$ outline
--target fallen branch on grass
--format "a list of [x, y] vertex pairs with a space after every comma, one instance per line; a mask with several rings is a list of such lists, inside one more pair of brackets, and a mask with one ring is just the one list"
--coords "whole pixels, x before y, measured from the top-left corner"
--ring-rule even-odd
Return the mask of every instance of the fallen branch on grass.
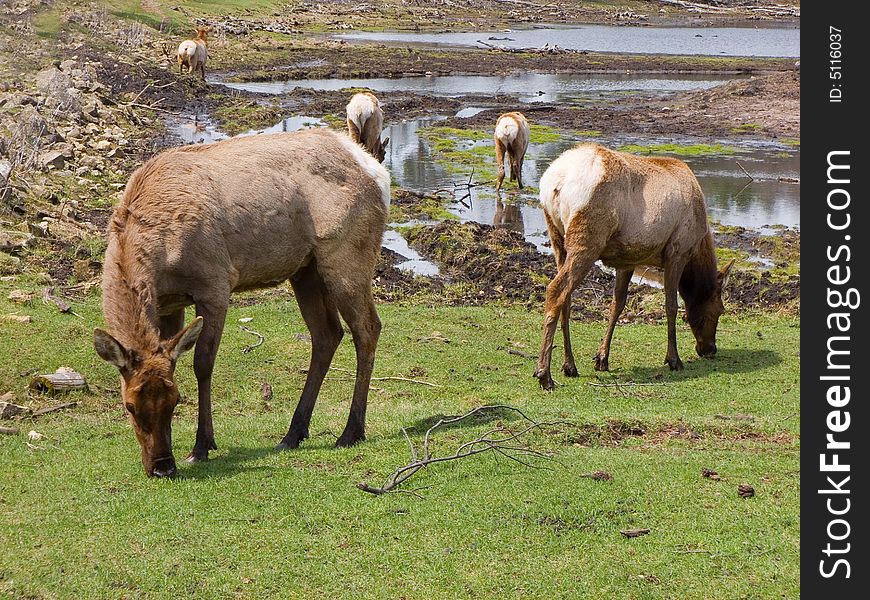
[[[371, 377], [371, 381], [401, 381], [434, 387], [441, 387], [437, 384], [426, 381], [398, 376], [383, 376], [381, 377]], [[345, 373], [355, 374], [355, 371], [338, 367], [330, 367], [329, 370]], [[307, 373], [308, 369], [304, 368], [299, 370], [302, 373]]]
[[[363, 482], [357, 484], [358, 489], [376, 495], [381, 495], [392, 492], [410, 493], [422, 497], [415, 492], [397, 488], [420, 470], [432, 464], [456, 460], [486, 452], [492, 452], [528, 467], [537, 467], [519, 457], [536, 457], [550, 460], [552, 457], [540, 451], [525, 446], [517, 445], [519, 439], [530, 432], [565, 423], [560, 421], [546, 422], [537, 422], [518, 409], [507, 405], [488, 405], [476, 408], [461, 416], [440, 418], [424, 435], [422, 447], [420, 453], [404, 428], [402, 432], [408, 444], [411, 459], [409, 463], [394, 470], [387, 478], [384, 484], [379, 487]], [[508, 410], [519, 414], [527, 425], [515, 431], [501, 424], [470, 441], [460, 444], [453, 454], [437, 457], [432, 455], [430, 443], [433, 432], [444, 425], [450, 425], [487, 411], [498, 411]]]
[[242, 353], [248, 353], [252, 351], [256, 348], [260, 346], [264, 343], [265, 337], [261, 334], [241, 324], [240, 329], [246, 332], [257, 337], [259, 339], [254, 344], [248, 345], [242, 348]]

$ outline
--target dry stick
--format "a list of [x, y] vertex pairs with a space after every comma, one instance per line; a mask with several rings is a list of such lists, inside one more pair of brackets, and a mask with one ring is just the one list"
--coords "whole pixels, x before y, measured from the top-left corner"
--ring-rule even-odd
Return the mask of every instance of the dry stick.
[[258, 341], [251, 345], [246, 346], [241, 349], [242, 353], [248, 353], [252, 351], [263, 344], [265, 339], [263, 335], [255, 331], [250, 329], [243, 325], [241, 325], [240, 328], [241, 330], [253, 335], [257, 337]]
[[[371, 381], [401, 381], [434, 387], [441, 387], [440, 385], [426, 381], [396, 376], [384, 376], [382, 377], [371, 377]], [[330, 367], [329, 370], [353, 374], [356, 373], [349, 369], [338, 367]], [[299, 370], [303, 373], [308, 373], [308, 368], [304, 368]]]
[[738, 161], [734, 161], [740, 169], [745, 173], [750, 180], [754, 181], [755, 179]]
[[[437, 463], [451, 461], [486, 452], [491, 451], [529, 467], [535, 466], [518, 458], [515, 454], [541, 457], [551, 459], [548, 455], [536, 450], [509, 444], [532, 430], [564, 423], [559, 421], [538, 423], [517, 408], [505, 405], [489, 405], [476, 408], [461, 416], [456, 417], [442, 418], [425, 432], [422, 447], [422, 458], [418, 457], [417, 450], [404, 428], [403, 432], [410, 448], [411, 462], [394, 470], [382, 487], [372, 486], [365, 482], [357, 484], [358, 489], [376, 495], [380, 495], [392, 492], [416, 493], [397, 489], [400, 485], [426, 466]], [[473, 440], [461, 444], [451, 456], [432, 457], [430, 446], [430, 439], [433, 432], [440, 427], [458, 422], [473, 415], [488, 410], [510, 410], [517, 413], [531, 425], [515, 432], [503, 427], [492, 429]]]
[[74, 401], [50, 407], [43, 408], [33, 412], [28, 418], [34, 418], [55, 412], [75, 407], [76, 407], [78, 402]]
[[610, 384], [588, 382], [587, 384], [594, 387], [614, 387], [618, 388], [620, 387], [643, 386], [659, 386], [666, 385], [663, 383], [647, 383], [625, 382], [618, 382]]

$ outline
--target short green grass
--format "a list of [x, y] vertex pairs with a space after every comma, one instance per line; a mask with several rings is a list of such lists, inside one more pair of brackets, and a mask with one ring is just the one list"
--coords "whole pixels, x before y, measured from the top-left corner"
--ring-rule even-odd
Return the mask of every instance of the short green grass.
[[[384, 325], [374, 376], [404, 376], [438, 385], [373, 380], [365, 444], [338, 451], [331, 446], [346, 420], [352, 384], [346, 371], [334, 370], [325, 384], [312, 421], [311, 438], [297, 451], [277, 453], [270, 450], [285, 431], [302, 385], [310, 353], [303, 322], [291, 297], [231, 308], [214, 378], [217, 449], [208, 463], [182, 466], [175, 481], [146, 479], [139, 463], [138, 446], [120, 408], [117, 372], [91, 350], [92, 328], [101, 324], [98, 293], [73, 304], [76, 315], [61, 314], [50, 304], [14, 305], [6, 297], [20, 282], [0, 282], [0, 314], [31, 314], [30, 325], [0, 320], [0, 393], [11, 390], [33, 407], [76, 399], [76, 409], [12, 425], [44, 435], [28, 447], [25, 435], [0, 437], [0, 591], [14, 597], [103, 598], [313, 598], [456, 598], [460, 597], [611, 598], [795, 598], [799, 592], [799, 321], [795, 318], [729, 312], [720, 322], [719, 355], [714, 361], [695, 358], [687, 326], [680, 322], [679, 343], [687, 370], [672, 374], [661, 364], [665, 353], [665, 325], [622, 325], [616, 332], [609, 374], [595, 375], [588, 360], [602, 335], [602, 324], [575, 323], [572, 331], [582, 377], [573, 380], [556, 376], [561, 385], [551, 395], [537, 390], [532, 360], [506, 352], [506, 347], [535, 355], [540, 333], [541, 311], [498, 304], [484, 307], [436, 307], [412, 303], [379, 306]], [[403, 494], [374, 497], [355, 489], [360, 480], [375, 484], [408, 459], [402, 426], [419, 442], [421, 432], [439, 416], [459, 414], [482, 404], [509, 404], [537, 419], [571, 422], [528, 437], [527, 444], [553, 454], [534, 469], [488, 455], [425, 469], [409, 482], [425, 499]], [[79, 369], [90, 381], [90, 392], [56, 399], [26, 396], [28, 373], [52, 371], [63, 365]], [[179, 363], [178, 379], [184, 398], [174, 425], [174, 448], [179, 460], [189, 450], [195, 434], [195, 386], [189, 354]], [[494, 425], [479, 421], [435, 436], [439, 455]], [[239, 329], [238, 318], [250, 316], [248, 326], [267, 336], [264, 345], [245, 355], [240, 349], [255, 339]], [[353, 369], [352, 343], [344, 340], [333, 365]], [[613, 474], [612, 482], [598, 482], [579, 475], [601, 469]], [[736, 485], [746, 482], [757, 490], [754, 499], [739, 498]], [[649, 527], [650, 535], [627, 540], [619, 531]], [[266, 403], [259, 394], [263, 381], [272, 384], [275, 398]], [[720, 472], [720, 482], [701, 477], [703, 467]], [[562, 352], [556, 348], [553, 371], [558, 372]]]
[[629, 144], [619, 147], [619, 150], [639, 154], [650, 154], [654, 153], [671, 154], [681, 156], [694, 156], [727, 155], [734, 154], [738, 149], [720, 144], [689, 144], [663, 143], [647, 145]]

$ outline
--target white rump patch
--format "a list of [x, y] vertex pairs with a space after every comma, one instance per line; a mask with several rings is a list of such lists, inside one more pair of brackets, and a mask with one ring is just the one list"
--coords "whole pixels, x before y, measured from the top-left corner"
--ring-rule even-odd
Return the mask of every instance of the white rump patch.
[[550, 164], [541, 178], [539, 184], [540, 202], [544, 210], [551, 218], [558, 229], [563, 233], [577, 212], [587, 205], [595, 189], [603, 178], [605, 171], [602, 159], [597, 153], [597, 147], [593, 145], [582, 145], [566, 151]]
[[504, 143], [510, 144], [518, 136], [519, 128], [517, 121], [511, 117], [503, 117], [497, 122], [495, 130], [495, 136]]
[[361, 93], [357, 93], [351, 99], [346, 108], [347, 118], [355, 124], [361, 132], [365, 123], [374, 113], [379, 104], [372, 100], [371, 96]]
[[335, 133], [336, 137], [342, 144], [367, 175], [371, 177], [381, 189], [383, 201], [388, 210], [390, 205], [390, 193], [391, 177], [389, 172], [373, 157], [360, 145], [356, 143], [348, 136], [342, 133]]
[[178, 52], [179, 55], [185, 55], [189, 57], [193, 55], [196, 51], [197, 46], [196, 43], [190, 40], [186, 40], [179, 45]]

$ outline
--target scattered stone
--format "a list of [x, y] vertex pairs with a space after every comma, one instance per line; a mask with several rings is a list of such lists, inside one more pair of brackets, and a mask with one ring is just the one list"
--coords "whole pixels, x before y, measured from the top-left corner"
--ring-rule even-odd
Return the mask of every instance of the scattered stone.
[[597, 481], [609, 481], [613, 480], [613, 476], [609, 473], [602, 470], [598, 470], [590, 473], [581, 474], [580, 477], [590, 478]]
[[9, 293], [8, 300], [18, 304], [23, 304], [31, 302], [35, 294], [23, 290], [17, 289]]
[[28, 324], [32, 322], [32, 317], [28, 315], [7, 314], [0, 317], [0, 320], [8, 322], [14, 322], [24, 324]]
[[4, 252], [13, 253], [19, 252], [28, 247], [33, 243], [33, 235], [29, 233], [25, 232], [9, 230], [0, 230], [0, 251]]
[[743, 498], [749, 498], [754, 497], [755, 493], [754, 489], [751, 485], [747, 484], [740, 484], [738, 487], [738, 495]]
[[719, 474], [715, 471], [707, 468], [702, 468], [702, 476], [714, 480], [720, 480], [721, 478]]
[[[28, 407], [15, 404], [11, 402], [0, 399], [0, 418], [5, 419], [11, 419], [15, 417], [30, 415], [33, 411]], [[7, 398], [14, 399], [14, 396], [10, 391], [1, 398]]]
[[63, 151], [50, 150], [40, 154], [39, 159], [39, 165], [44, 169], [48, 169], [52, 168], [57, 169], [62, 169], [66, 164], [68, 158]]

